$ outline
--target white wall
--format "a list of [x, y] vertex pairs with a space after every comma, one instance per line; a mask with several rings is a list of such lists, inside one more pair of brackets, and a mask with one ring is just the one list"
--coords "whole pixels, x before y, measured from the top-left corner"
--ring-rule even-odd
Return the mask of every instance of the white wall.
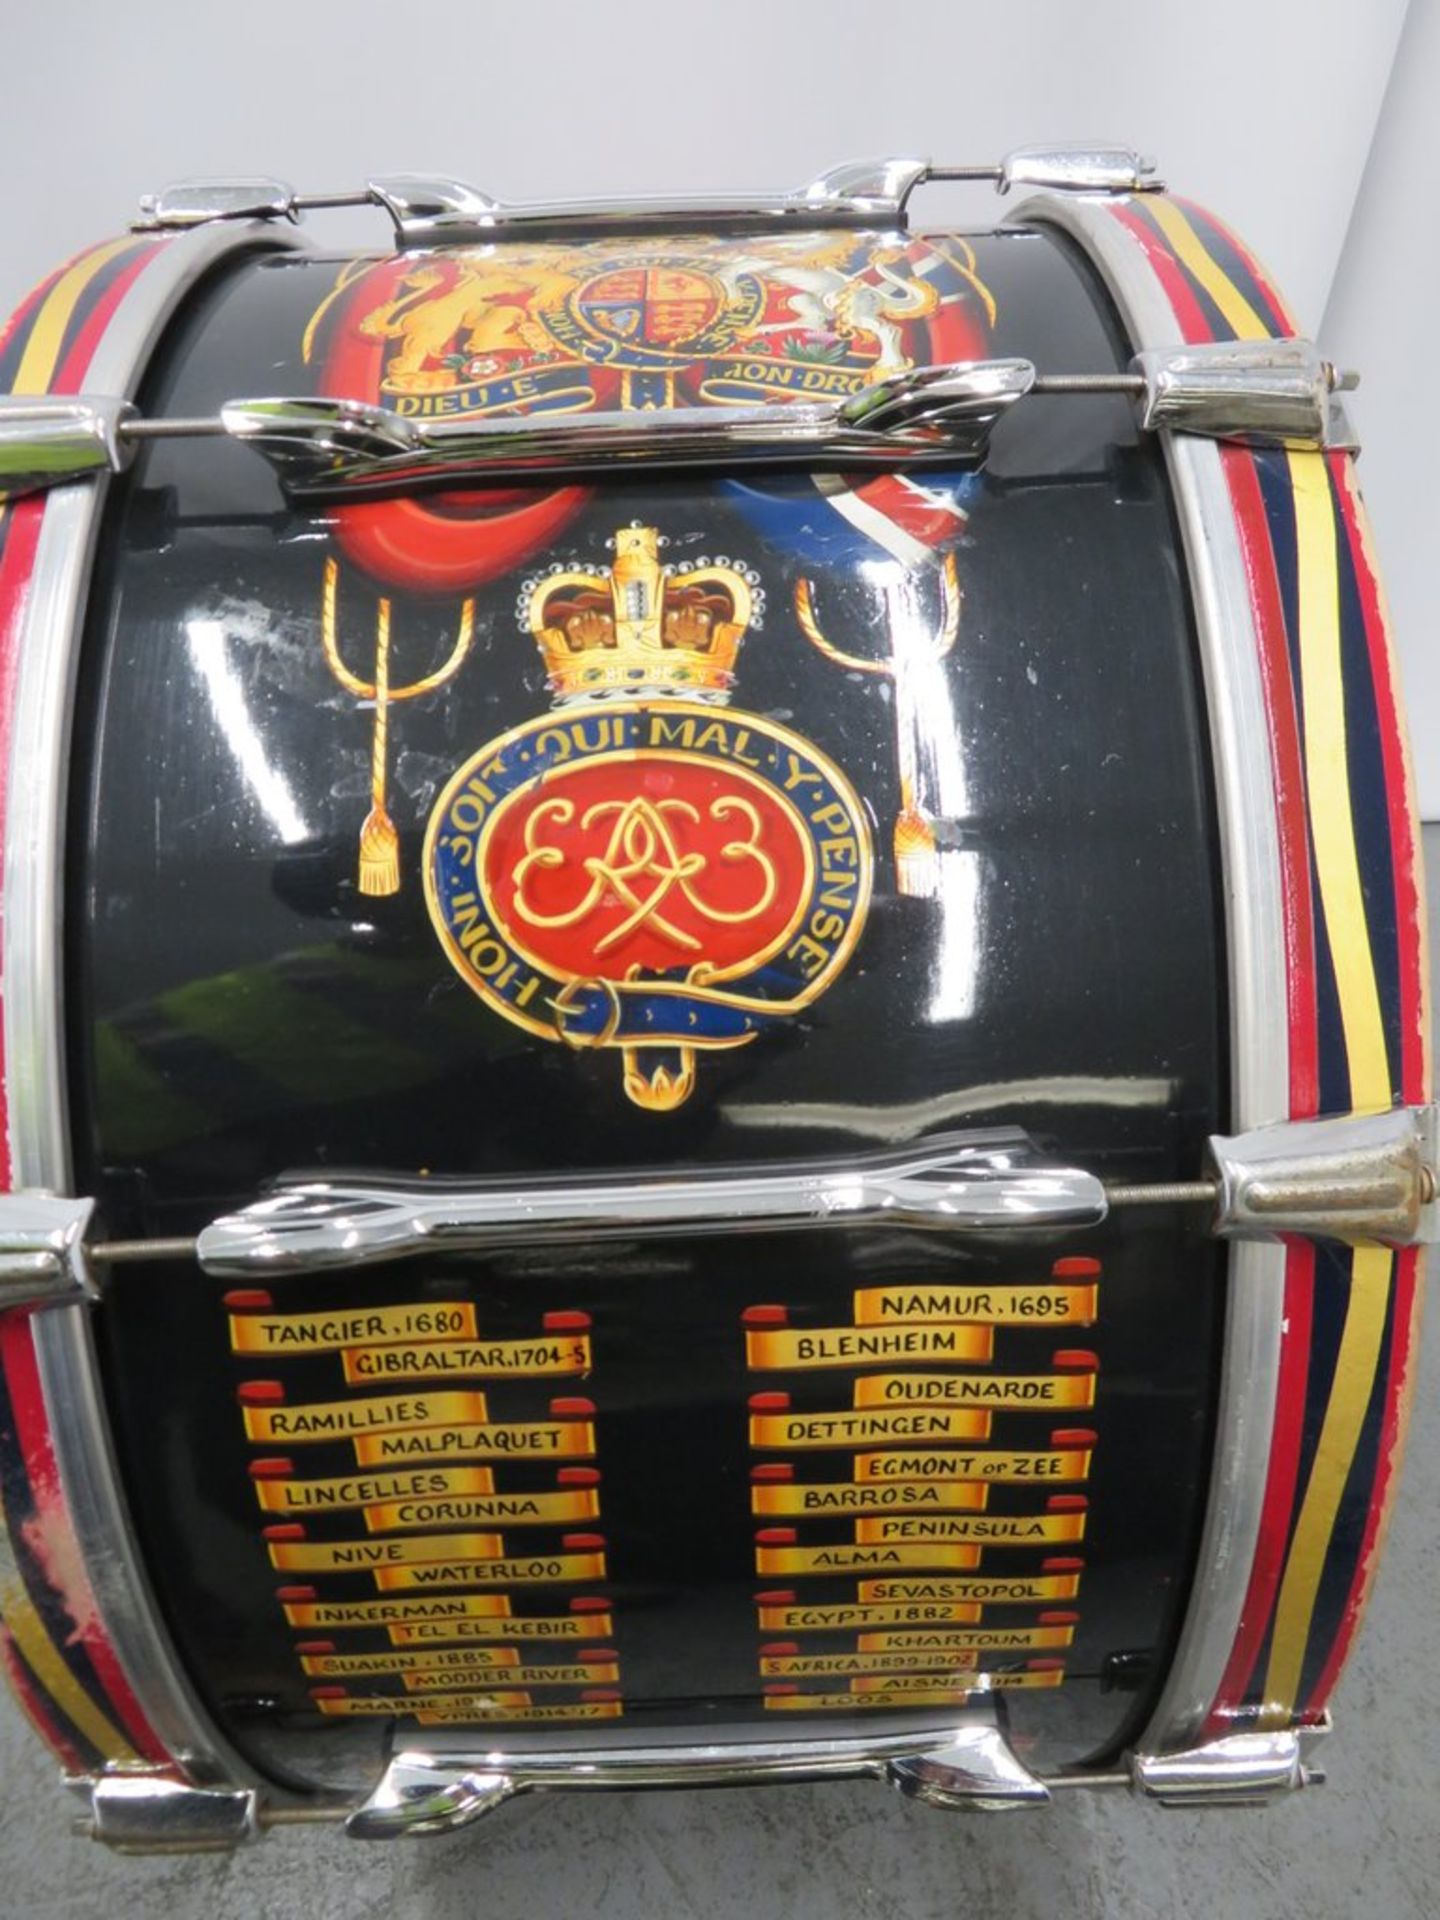
[[[253, 0], [241, 7], [186, 0], [26, 0], [4, 7], [4, 146], [11, 182], [0, 245], [0, 305], [7, 304], [59, 257], [132, 217], [137, 195], [179, 175], [271, 172], [310, 186], [359, 183], [370, 171], [445, 170], [509, 198], [794, 184], [855, 153], [920, 151], [951, 159], [991, 159], [1015, 144], [1096, 133], [1146, 147], [1184, 190], [1237, 221], [1280, 277], [1307, 324], [1318, 322], [1362, 170], [1404, 12], [1404, 0], [1098, 0], [1075, 6], [1033, 0], [584, 0], [418, 5], [399, 0]], [[988, 218], [992, 195], [946, 200], [938, 187], [922, 203], [928, 214], [955, 204]]]
[[[1053, 0], [595, 0], [417, 5], [398, 0], [253, 0], [242, 8], [191, 0], [21, 0], [4, 8], [4, 146], [9, 182], [0, 247], [0, 312], [61, 257], [132, 218], [138, 194], [181, 175], [270, 172], [312, 188], [358, 185], [368, 172], [447, 171], [511, 198], [793, 184], [841, 157], [895, 150], [982, 161], [1024, 142], [1100, 134], [1153, 151], [1171, 182], [1234, 222], [1281, 281], [1307, 329], [1319, 327], [1348, 229], [1352, 238], [1329, 317], [1341, 347], [1368, 375], [1353, 410], [1368, 447], [1363, 470], [1400, 621], [1427, 811], [1440, 818], [1440, 747], [1425, 713], [1440, 714], [1440, 660], [1427, 656], [1429, 612], [1440, 582], [1433, 460], [1419, 467], [1427, 393], [1407, 383], [1425, 362], [1420, 333], [1436, 303], [1417, 299], [1417, 260], [1434, 280], [1437, 254], [1422, 129], [1440, 74], [1437, 0], [1418, 0], [1359, 221], [1351, 223], [1405, 14], [1405, 0]], [[997, 204], [985, 190], [931, 188], [917, 205], [928, 218], [990, 219]], [[385, 232], [378, 215], [317, 216], [316, 230], [356, 244]]]
[[1353, 411], [1363, 445], [1360, 472], [1400, 647], [1422, 814], [1440, 820], [1440, 461], [1435, 448], [1440, 400], [1435, 341], [1440, 294], [1435, 116], [1440, 79], [1440, 0], [1412, 0], [1377, 128], [1376, 138], [1324, 316], [1324, 344], [1339, 359], [1364, 371]]

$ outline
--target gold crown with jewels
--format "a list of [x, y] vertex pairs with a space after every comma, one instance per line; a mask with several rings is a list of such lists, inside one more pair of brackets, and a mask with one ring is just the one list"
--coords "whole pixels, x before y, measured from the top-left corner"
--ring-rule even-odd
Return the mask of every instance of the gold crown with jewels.
[[634, 525], [614, 534], [615, 561], [607, 574], [557, 569], [528, 586], [521, 602], [521, 619], [535, 637], [547, 667], [550, 690], [561, 699], [620, 692], [641, 696], [651, 693], [725, 695], [732, 684], [739, 645], [752, 621], [758, 625], [764, 597], [755, 572], [720, 557], [681, 571], [659, 560], [660, 537], [656, 528]]

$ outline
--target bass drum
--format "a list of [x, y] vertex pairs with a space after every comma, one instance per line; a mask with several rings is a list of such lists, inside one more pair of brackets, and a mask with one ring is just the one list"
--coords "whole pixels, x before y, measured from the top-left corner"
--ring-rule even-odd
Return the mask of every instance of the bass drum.
[[96, 1833], [123, 1847], [229, 1845], [283, 1819], [340, 1817], [368, 1836], [449, 1827], [524, 1789], [878, 1775], [937, 1805], [1043, 1802], [1054, 1780], [1229, 1802], [1300, 1785], [1371, 1576], [1398, 1457], [1431, 1173], [1416, 841], [1389, 643], [1333, 377], [1236, 237], [1111, 155], [1028, 154], [1003, 174], [1045, 188], [994, 232], [921, 234], [905, 225], [916, 166], [845, 172], [769, 209], [497, 209], [462, 188], [377, 183], [399, 250], [345, 258], [302, 243], [274, 182], [182, 191], [41, 286], [0, 340], [0, 635], [5, 751], [3, 1006], [8, 1197], [0, 1221], [5, 1656], [21, 1702], [83, 1792]]

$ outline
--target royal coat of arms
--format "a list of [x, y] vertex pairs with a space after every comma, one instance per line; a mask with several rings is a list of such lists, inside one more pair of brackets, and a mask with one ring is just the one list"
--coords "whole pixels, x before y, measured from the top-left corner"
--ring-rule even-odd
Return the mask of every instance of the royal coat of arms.
[[[614, 531], [608, 571], [556, 561], [523, 583], [518, 612], [546, 664], [552, 709], [482, 745], [446, 781], [424, 833], [423, 880], [430, 918], [454, 970], [494, 1014], [559, 1047], [617, 1052], [625, 1095], [649, 1111], [675, 1110], [692, 1095], [704, 1053], [743, 1047], [816, 1000], [839, 978], [864, 930], [874, 872], [868, 817], [845, 774], [796, 731], [731, 704], [741, 643], [765, 617], [758, 572], [731, 557], [672, 565], [657, 526], [637, 523]], [[474, 418], [843, 399], [908, 368], [982, 353], [995, 304], [963, 239], [814, 233], [463, 248], [349, 264], [308, 326], [303, 347], [324, 392], [367, 399], [413, 418]], [[883, 474], [863, 482], [816, 474], [787, 489], [717, 478], [706, 489], [799, 574], [787, 585], [799, 634], [853, 682], [880, 676], [892, 683], [900, 808], [893, 829], [897, 891], [923, 897], [937, 889], [936, 779], [923, 754], [923, 710], [955, 639], [961, 602], [953, 548], [965, 525], [960, 487]], [[401, 838], [387, 788], [392, 709], [438, 693], [497, 629], [473, 596], [559, 545], [595, 488], [552, 484], [349, 501], [333, 509], [322, 599], [324, 651], [335, 680], [373, 714], [369, 810], [360, 827], [358, 889], [382, 897], [402, 888]], [[392, 595], [458, 601], [448, 642], [427, 671], [398, 681], [391, 673]], [[830, 639], [824, 581], [859, 564], [877, 602], [877, 650], [854, 652]], [[374, 664], [347, 659], [341, 641], [343, 559], [375, 587]]]

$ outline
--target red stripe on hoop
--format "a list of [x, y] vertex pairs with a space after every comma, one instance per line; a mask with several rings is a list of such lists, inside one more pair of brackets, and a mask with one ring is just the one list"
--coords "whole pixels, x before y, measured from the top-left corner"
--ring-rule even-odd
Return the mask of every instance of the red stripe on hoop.
[[1397, 1470], [1403, 1454], [1408, 1423], [1421, 1301], [1419, 1290], [1420, 1249], [1411, 1247], [1397, 1253], [1391, 1312], [1391, 1352], [1385, 1387], [1385, 1410], [1376, 1474], [1354, 1576], [1338, 1629], [1324, 1665], [1304, 1704], [1303, 1718], [1322, 1711], [1339, 1677], [1369, 1595], [1386, 1526]]
[[1220, 454], [1236, 519], [1257, 632], [1258, 654], [1272, 755], [1281, 876], [1281, 903], [1286, 955], [1290, 1118], [1312, 1118], [1318, 1111], [1317, 984], [1307, 796], [1297, 707], [1284, 613], [1267, 520], [1253, 455], [1239, 447], [1224, 447]]
[[[150, 1728], [120, 1665], [102, 1622], [90, 1582], [74, 1540], [73, 1525], [54, 1454], [49, 1418], [35, 1356], [29, 1316], [12, 1313], [0, 1319], [0, 1350], [14, 1421], [17, 1446], [27, 1474], [36, 1515], [36, 1535], [25, 1541], [73, 1624], [72, 1641], [82, 1647], [131, 1744], [142, 1758], [167, 1767], [172, 1760]], [[65, 1556], [60, 1565], [54, 1564], [57, 1545]]]
[[1168, 243], [1148, 220], [1121, 201], [1106, 209], [1125, 227], [1144, 249], [1148, 262], [1168, 297], [1185, 343], [1209, 343], [1214, 337], [1213, 329]]
[[[1279, 290], [1253, 253], [1232, 228], [1207, 209], [1183, 197], [1171, 196], [1190, 219], [1201, 241], [1205, 242], [1207, 226], [1217, 232], [1243, 263], [1250, 274], [1273, 327], [1275, 337], [1293, 337], [1298, 330], [1294, 317]], [[1223, 261], [1216, 261], [1222, 272], [1226, 270]]]
[[49, 391], [58, 394], [78, 393], [97, 347], [121, 300], [144, 268], [166, 242], [158, 240], [143, 248], [115, 277], [91, 310], [50, 383]]
[[41, 1692], [7, 1630], [0, 1626], [0, 1663], [4, 1669], [6, 1678], [22, 1709], [37, 1734], [71, 1772], [84, 1775], [93, 1769], [95, 1760], [85, 1758], [52, 1715], [50, 1698]]
[[1288, 1247], [1284, 1283], [1285, 1336], [1281, 1345], [1272, 1441], [1255, 1552], [1235, 1642], [1205, 1728], [1204, 1738], [1226, 1732], [1232, 1716], [1245, 1700], [1248, 1685], [1271, 1619], [1288, 1546], [1298, 1478], [1309, 1367], [1315, 1262], [1314, 1243], [1300, 1241]]
[[71, 261], [61, 266], [31, 292], [18, 308], [11, 313], [0, 331], [0, 356], [5, 353], [22, 330], [34, 316], [43, 300], [47, 298], [60, 279], [75, 262]]
[[[1318, 1106], [1318, 1029], [1315, 937], [1306, 791], [1297, 708], [1283, 602], [1254, 457], [1242, 448], [1221, 447], [1221, 459], [1237, 527], [1255, 626], [1273, 768], [1287, 990], [1288, 1101], [1291, 1117], [1314, 1116]], [[1204, 1733], [1221, 1733], [1245, 1694], [1269, 1626], [1284, 1564], [1296, 1496], [1309, 1368], [1315, 1253], [1306, 1242], [1288, 1248], [1284, 1283], [1284, 1320], [1269, 1459], [1257, 1541], [1239, 1627]], [[1146, 258], [1170, 303], [1181, 335], [1190, 344], [1212, 340], [1214, 331], [1169, 244], [1141, 213], [1119, 204], [1110, 211], [1143, 248]], [[1282, 303], [1245, 249], [1224, 229], [1219, 229], [1245, 262], [1283, 331], [1290, 331]]]
[[[1286, 968], [1289, 1113], [1294, 1118], [1312, 1117], [1318, 1111], [1318, 1012], [1314, 914], [1306, 788], [1297, 705], [1282, 596], [1254, 457], [1243, 448], [1223, 447], [1221, 460], [1236, 520], [1254, 620], [1273, 771]], [[1221, 1733], [1244, 1698], [1270, 1623], [1287, 1550], [1297, 1488], [1309, 1370], [1315, 1254], [1309, 1243], [1290, 1246], [1285, 1263], [1283, 1315], [1285, 1330], [1280, 1352], [1270, 1450], [1257, 1541], [1235, 1641], [1207, 1722], [1207, 1733]]]
[[[1430, 1095], [1430, 1070], [1426, 1011], [1428, 986], [1424, 968], [1424, 924], [1408, 757], [1395, 693], [1394, 670], [1383, 602], [1370, 554], [1366, 526], [1354, 481], [1353, 462], [1338, 452], [1330, 458], [1337, 510], [1353, 562], [1365, 627], [1385, 776], [1393, 869], [1401, 1010], [1401, 1094], [1406, 1103], [1424, 1103]], [[1391, 1312], [1391, 1345], [1376, 1473], [1354, 1576], [1336, 1636], [1303, 1710], [1311, 1716], [1323, 1708], [1342, 1670], [1369, 1593], [1405, 1440], [1413, 1381], [1421, 1302], [1419, 1250], [1410, 1247], [1397, 1254]]]
[[1338, 452], [1330, 460], [1339, 515], [1353, 563], [1364, 618], [1385, 775], [1394, 878], [1401, 1009], [1414, 1008], [1414, 1017], [1403, 1022], [1401, 1033], [1402, 1098], [1408, 1103], [1423, 1103], [1429, 1098], [1430, 1062], [1425, 1014], [1429, 990], [1424, 968], [1425, 918], [1419, 878], [1421, 854], [1416, 840], [1408, 753], [1396, 696], [1393, 661], [1381, 591], [1371, 558], [1367, 527], [1355, 485], [1353, 461]]
[[[92, 1674], [138, 1756], [168, 1769], [172, 1758], [154, 1734], [124, 1674], [101, 1617], [75, 1537], [73, 1521], [58, 1472], [28, 1316], [0, 1316], [0, 1350], [15, 1419], [16, 1442], [35, 1506], [36, 1536], [25, 1542], [74, 1625], [72, 1643], [83, 1649]], [[0, 828], [4, 818], [5, 784], [13, 748], [13, 715], [20, 644], [45, 506], [44, 496], [19, 500], [0, 512], [0, 772]], [[83, 320], [47, 387], [49, 392], [80, 392], [95, 352], [124, 295], [166, 242], [138, 243]], [[8, 1087], [0, 1026], [0, 1186], [12, 1187]], [[7, 328], [1, 347], [42, 310], [43, 303], [63, 276], [86, 257], [82, 253], [38, 289]], [[74, 1754], [73, 1741], [58, 1738], [42, 1721], [42, 1729], [66, 1758]], [[0, 832], [0, 890], [3, 886], [3, 836]], [[34, 1689], [16, 1686], [33, 1705]]]
[[[27, 497], [0, 511], [0, 667], [0, 826], [3, 826], [5, 804], [4, 775], [10, 761], [14, 697], [19, 667], [19, 641], [44, 510], [43, 497]], [[0, 1022], [0, 1190], [9, 1191], [13, 1184], [13, 1165], [10, 1140], [8, 1085], [4, 1047], [3, 1022]], [[3, 833], [0, 833], [0, 889], [4, 878]]]

